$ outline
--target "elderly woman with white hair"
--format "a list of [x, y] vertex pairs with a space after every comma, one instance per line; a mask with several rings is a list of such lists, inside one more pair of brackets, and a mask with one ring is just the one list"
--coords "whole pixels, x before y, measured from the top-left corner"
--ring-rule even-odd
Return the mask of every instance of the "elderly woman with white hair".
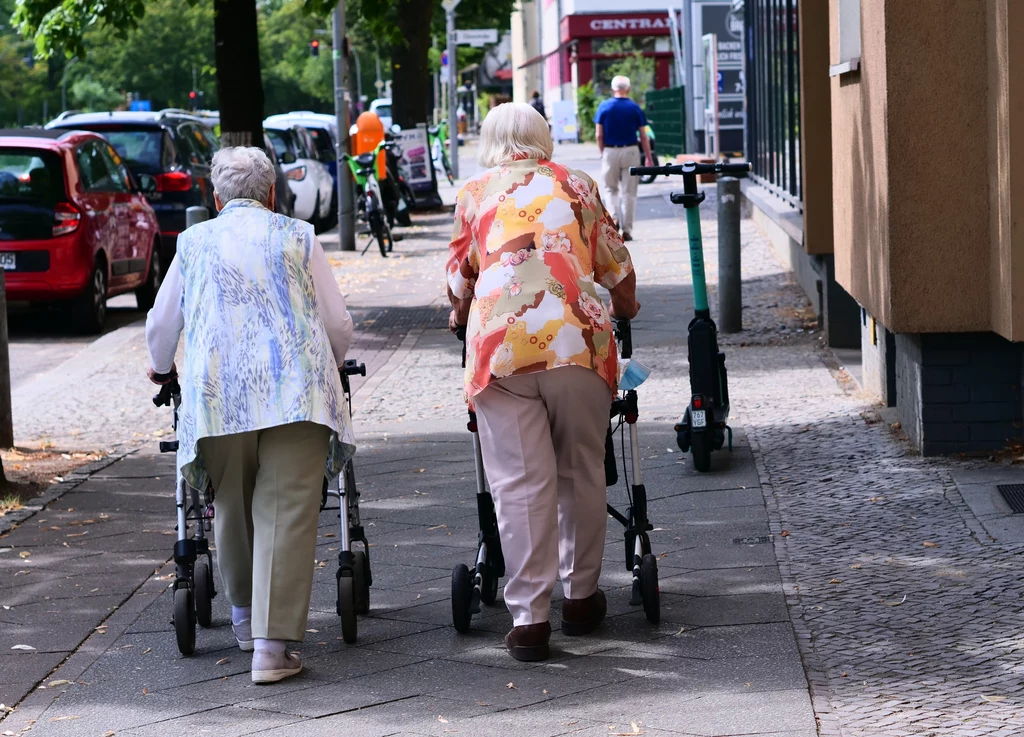
[[286, 652], [287, 642], [304, 640], [311, 592], [321, 490], [325, 473], [336, 474], [353, 450], [339, 372], [351, 340], [352, 322], [324, 252], [310, 224], [274, 213], [275, 171], [265, 153], [258, 148], [224, 148], [214, 156], [212, 174], [219, 217], [191, 227], [178, 237], [177, 252], [146, 321], [152, 380], [163, 384], [177, 373], [174, 360], [182, 330], [185, 336], [178, 435], [178, 464], [184, 480], [198, 489], [211, 482], [216, 494], [215, 528], [218, 565], [232, 613], [233, 630], [241, 650], [253, 651], [252, 680], [257, 683], [277, 682], [302, 670], [298, 656]]
[[[618, 360], [610, 317], [632, 319], [638, 310], [631, 258], [600, 199], [595, 182], [588, 175], [550, 161], [554, 145], [545, 119], [528, 104], [508, 103], [492, 109], [482, 123], [479, 161], [488, 170], [467, 182], [458, 196], [448, 267], [452, 327], [467, 325], [466, 393], [476, 409], [485, 471], [495, 502], [508, 579], [504, 594], [515, 625], [504, 640], [509, 653], [518, 660], [544, 660], [549, 654], [551, 593], [560, 574], [564, 596], [561, 617], [562, 634], [571, 636], [591, 633], [606, 615], [606, 600], [598, 586], [607, 525], [604, 455], [611, 400], [617, 383]], [[599, 284], [610, 291], [611, 314], [596, 289]]]

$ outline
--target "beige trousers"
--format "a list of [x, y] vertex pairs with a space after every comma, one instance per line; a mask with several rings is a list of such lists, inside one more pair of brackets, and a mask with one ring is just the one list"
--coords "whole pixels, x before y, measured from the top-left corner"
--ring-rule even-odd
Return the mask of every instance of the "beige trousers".
[[595, 593], [601, 570], [607, 523], [604, 454], [612, 394], [609, 385], [594, 371], [576, 365], [502, 379], [493, 383], [474, 398], [486, 476], [494, 498], [508, 579], [503, 596], [516, 626], [548, 621], [552, 590], [560, 573], [565, 598], [582, 599]]
[[304, 639], [311, 595], [321, 493], [331, 430], [325, 426], [309, 422], [298, 422], [262, 430], [200, 439], [198, 444], [215, 489], [215, 540], [218, 565], [228, 601], [238, 607], [252, 606], [251, 626], [254, 638], [299, 641]]
[[640, 153], [637, 145], [618, 148], [603, 148], [601, 178], [603, 185], [603, 197], [607, 208], [617, 222], [623, 233], [631, 233], [633, 225], [636, 200], [639, 178], [629, 174], [629, 167], [641, 165]]

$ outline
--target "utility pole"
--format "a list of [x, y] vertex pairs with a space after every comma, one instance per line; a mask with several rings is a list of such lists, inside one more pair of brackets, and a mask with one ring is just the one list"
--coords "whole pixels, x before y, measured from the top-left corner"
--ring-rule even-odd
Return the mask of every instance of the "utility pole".
[[449, 160], [451, 167], [452, 175], [455, 179], [459, 179], [459, 162], [457, 109], [458, 105], [457, 94], [458, 80], [456, 54], [455, 23], [455, 10], [461, 0], [443, 0], [442, 5], [446, 14], [447, 49], [449, 84], [449, 115], [447, 128], [450, 142]]
[[351, 173], [347, 162], [344, 157], [348, 150], [349, 134], [349, 108], [345, 98], [347, 86], [346, 65], [344, 42], [346, 33], [345, 0], [340, 0], [333, 14], [332, 53], [333, 59], [335, 110], [337, 130], [336, 148], [338, 193], [339, 243], [342, 251], [355, 251], [354, 214]]
[[683, 42], [683, 56], [685, 80], [684, 85], [684, 106], [686, 113], [686, 122], [685, 141], [687, 153], [696, 153], [696, 137], [694, 101], [695, 90], [694, 85], [694, 50], [693, 11], [692, 0], [683, 0], [681, 17], [679, 27]]

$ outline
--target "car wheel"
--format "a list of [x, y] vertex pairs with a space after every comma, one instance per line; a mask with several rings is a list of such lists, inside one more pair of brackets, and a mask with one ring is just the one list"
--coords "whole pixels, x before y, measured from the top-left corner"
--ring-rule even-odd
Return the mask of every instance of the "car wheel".
[[147, 311], [152, 308], [163, 278], [163, 272], [158, 243], [154, 243], [150, 260], [149, 269], [145, 283], [135, 291], [138, 310]]
[[105, 322], [107, 310], [107, 274], [105, 262], [101, 260], [97, 260], [83, 293], [72, 305], [72, 318], [76, 329], [85, 334], [95, 334], [101, 332]]

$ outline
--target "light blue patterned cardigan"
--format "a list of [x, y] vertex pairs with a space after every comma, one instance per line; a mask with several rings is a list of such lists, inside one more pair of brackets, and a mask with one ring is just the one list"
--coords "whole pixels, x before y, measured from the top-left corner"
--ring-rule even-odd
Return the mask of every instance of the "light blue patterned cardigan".
[[252, 200], [231, 200], [217, 218], [189, 228], [178, 237], [177, 248], [183, 284], [184, 368], [179, 372], [182, 394], [178, 432], [178, 465], [186, 481], [195, 488], [205, 488], [210, 480], [196, 442], [201, 438], [253, 431], [306, 420], [333, 429], [326, 474], [334, 478], [355, 450], [349, 414], [327, 332], [319, 315], [310, 265], [315, 232], [310, 224], [274, 213]]

